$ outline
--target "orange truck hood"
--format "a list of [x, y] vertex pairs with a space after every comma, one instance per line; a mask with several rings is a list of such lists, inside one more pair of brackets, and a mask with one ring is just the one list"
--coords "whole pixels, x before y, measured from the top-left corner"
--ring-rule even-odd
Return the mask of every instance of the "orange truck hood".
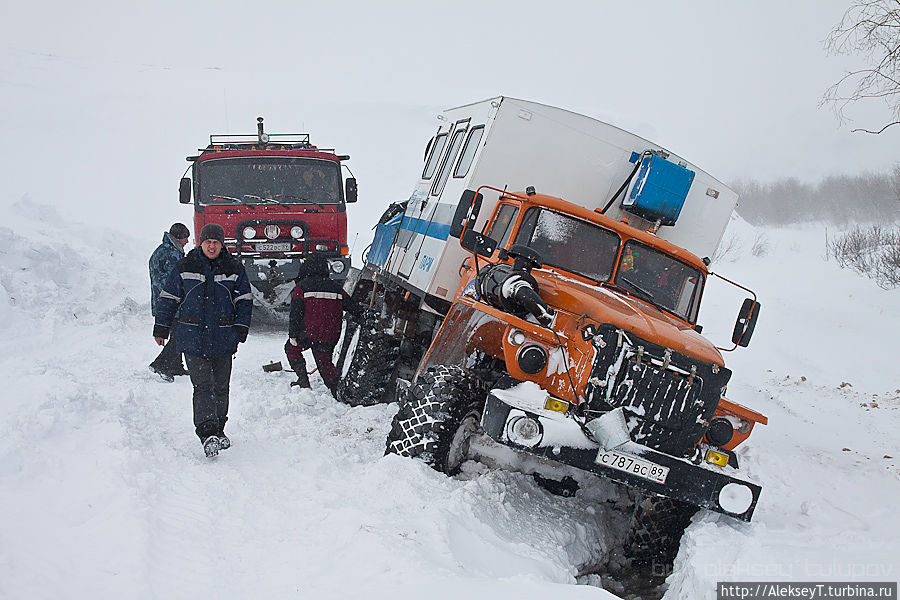
[[[536, 269], [531, 272], [539, 284], [540, 296], [555, 309], [571, 314], [577, 320], [585, 316], [599, 323], [610, 323], [640, 338], [709, 364], [714, 363], [724, 367], [724, 361], [720, 352], [707, 340], [686, 323], [657, 309], [650, 304], [616, 291], [569, 278], [547, 269]], [[574, 336], [576, 332], [569, 332], [569, 336]]]

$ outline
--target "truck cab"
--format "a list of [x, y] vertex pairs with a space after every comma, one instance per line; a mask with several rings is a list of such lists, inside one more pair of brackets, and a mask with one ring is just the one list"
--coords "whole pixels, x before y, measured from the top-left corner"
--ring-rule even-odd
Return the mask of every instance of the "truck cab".
[[276, 306], [286, 305], [291, 288], [286, 284], [296, 277], [303, 259], [313, 253], [327, 257], [333, 278], [344, 279], [350, 267], [350, 255], [347, 239], [346, 204], [357, 201], [356, 179], [342, 176], [342, 163], [350, 157], [313, 146], [307, 134], [266, 134], [260, 116], [257, 135], [210, 135], [210, 144], [197, 155], [188, 157], [193, 178], [183, 177], [180, 187], [180, 203], [194, 204], [194, 231], [199, 232], [205, 224], [216, 223], [224, 227], [228, 251], [244, 263], [251, 282], [261, 299]]

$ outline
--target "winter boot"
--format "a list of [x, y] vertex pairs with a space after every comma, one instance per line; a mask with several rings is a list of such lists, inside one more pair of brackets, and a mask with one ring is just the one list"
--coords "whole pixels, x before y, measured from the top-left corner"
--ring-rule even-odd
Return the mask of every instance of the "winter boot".
[[223, 449], [222, 440], [217, 436], [213, 435], [202, 440], [203, 447], [206, 457], [211, 458], [217, 456], [219, 450]]
[[290, 383], [291, 387], [309, 388], [311, 387], [305, 364], [298, 361], [296, 361], [290, 365], [294, 370], [298, 380]]
[[231, 442], [229, 438], [222, 432], [220, 432], [217, 437], [219, 438], [219, 442], [220, 450], [228, 450], [231, 446]]

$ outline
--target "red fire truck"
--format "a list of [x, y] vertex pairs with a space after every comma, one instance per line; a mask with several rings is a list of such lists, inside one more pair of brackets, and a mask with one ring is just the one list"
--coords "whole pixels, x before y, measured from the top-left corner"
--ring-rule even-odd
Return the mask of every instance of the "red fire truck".
[[277, 307], [289, 303], [290, 283], [296, 276], [303, 259], [313, 253], [328, 257], [332, 278], [343, 279], [349, 270], [350, 252], [347, 243], [346, 203], [357, 202], [357, 184], [351, 173], [343, 182], [341, 165], [351, 157], [336, 154], [334, 150], [317, 148], [310, 143], [309, 134], [269, 134], [264, 132], [263, 117], [258, 117], [258, 134], [226, 135], [210, 134], [210, 143], [195, 156], [188, 156], [192, 177], [183, 177], [180, 184], [180, 203], [194, 203], [194, 235], [207, 223], [216, 223], [224, 227], [228, 251], [242, 261], [261, 302]]

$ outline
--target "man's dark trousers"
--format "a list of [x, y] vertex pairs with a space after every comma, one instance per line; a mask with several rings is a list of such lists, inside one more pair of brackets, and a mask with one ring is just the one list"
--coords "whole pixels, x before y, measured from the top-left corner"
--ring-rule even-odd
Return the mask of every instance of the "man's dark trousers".
[[200, 356], [185, 354], [185, 358], [193, 387], [193, 407], [194, 423], [198, 437], [202, 440], [212, 435], [222, 435], [227, 416], [229, 404], [229, 384], [232, 365], [232, 354], [208, 358], [204, 358]]

